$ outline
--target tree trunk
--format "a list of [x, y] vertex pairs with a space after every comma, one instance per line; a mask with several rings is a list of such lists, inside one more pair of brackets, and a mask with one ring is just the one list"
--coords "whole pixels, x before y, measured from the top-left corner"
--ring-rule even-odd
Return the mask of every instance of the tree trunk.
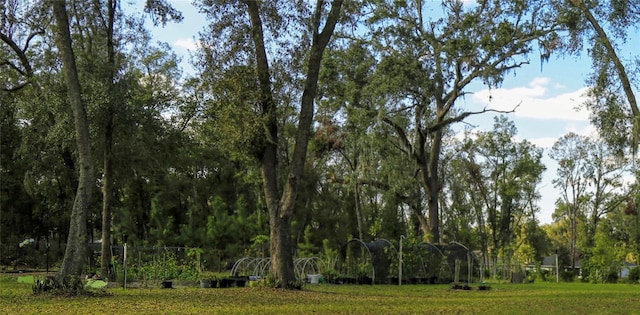
[[428, 217], [430, 241], [435, 244], [439, 244], [441, 240], [440, 237], [440, 225], [439, 202], [439, 196], [441, 188], [438, 170], [443, 134], [442, 130], [440, 129], [433, 133], [433, 139], [429, 154], [429, 158], [427, 166], [427, 171], [424, 177], [427, 192], [428, 204]]
[[102, 190], [103, 196], [102, 219], [101, 252], [101, 268], [100, 272], [101, 276], [107, 279], [113, 279], [111, 264], [111, 221], [112, 215], [111, 211], [112, 201], [112, 145], [113, 129], [111, 113], [109, 113], [107, 128], [105, 132], [104, 165], [103, 176], [102, 180], [103, 184]]
[[108, 67], [108, 74], [106, 79], [106, 83], [108, 88], [108, 95], [109, 99], [107, 103], [105, 130], [105, 137], [103, 159], [103, 185], [102, 189], [103, 197], [102, 217], [101, 256], [101, 267], [100, 274], [105, 278], [110, 279], [114, 279], [111, 267], [111, 246], [112, 190], [113, 177], [112, 164], [112, 155], [114, 123], [114, 102], [113, 98], [114, 92], [114, 85], [113, 81], [115, 74], [115, 55], [113, 38], [114, 34], [115, 11], [117, 7], [117, 0], [107, 0], [108, 10], [107, 47]]
[[58, 283], [69, 277], [80, 277], [87, 255], [87, 212], [91, 202], [91, 195], [95, 179], [93, 173], [90, 145], [89, 128], [87, 116], [81, 95], [81, 87], [78, 75], [71, 39], [65, 1], [52, 1], [54, 16], [56, 23], [56, 40], [62, 62], [62, 69], [65, 77], [69, 101], [73, 111], [79, 164], [79, 178], [77, 190], [70, 218], [70, 224], [65, 253], [61, 266], [56, 276]]
[[271, 275], [277, 282], [277, 287], [288, 288], [294, 286], [295, 276], [293, 258], [293, 250], [291, 236], [291, 229], [290, 218], [282, 218], [275, 216], [270, 216], [270, 246], [271, 260], [270, 271]]
[[572, 271], [575, 267], [576, 249], [577, 227], [577, 211], [578, 210], [573, 207], [578, 207], [573, 205], [571, 207], [570, 219], [570, 249], [571, 261], [571, 265]]
[[361, 200], [360, 199], [360, 192], [359, 185], [357, 181], [357, 177], [356, 176], [356, 181], [354, 187], [355, 201], [354, 199], [355, 204], [354, 206], [356, 217], [357, 222], [358, 236], [360, 240], [363, 240], [363, 223], [360, 205]]

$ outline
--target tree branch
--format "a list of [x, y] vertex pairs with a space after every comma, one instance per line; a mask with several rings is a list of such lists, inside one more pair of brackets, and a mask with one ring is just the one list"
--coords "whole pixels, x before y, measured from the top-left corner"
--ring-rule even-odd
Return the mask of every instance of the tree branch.
[[25, 52], [28, 50], [30, 43], [30, 42], [35, 36], [40, 35], [45, 35], [44, 29], [39, 31], [37, 31], [30, 34], [29, 35], [26, 40], [23, 48], [22, 51]]
[[[391, 189], [391, 186], [387, 183], [375, 180], [361, 179], [356, 180], [356, 185], [363, 186], [368, 185], [366, 186], [371, 186], [377, 188], [381, 190], [387, 191]], [[338, 177], [337, 177], [333, 173], [329, 180], [330, 183], [339, 184], [348, 184], [350, 180]], [[395, 192], [395, 196], [401, 201], [408, 204], [411, 199], [416, 199], [409, 196], [400, 194], [399, 192]]]
[[445, 119], [434, 125], [428, 127], [426, 130], [427, 133], [431, 133], [441, 129], [444, 127], [453, 123], [459, 122], [472, 115], [482, 114], [487, 112], [506, 113], [513, 113], [519, 107], [521, 102], [512, 109], [507, 111], [490, 109], [486, 109], [486, 108], [481, 111], [471, 112], [465, 112], [457, 116]]
[[[20, 60], [21, 63], [24, 68], [24, 72], [20, 71], [21, 74], [27, 76], [32, 76], [32, 71], [25, 53], [18, 46], [15, 42], [4, 33], [0, 33], [0, 39], [7, 44]], [[13, 69], [19, 70], [14, 64]]]
[[408, 153], [412, 153], [413, 151], [413, 147], [408, 138], [404, 130], [401, 126], [397, 124], [389, 118], [385, 117], [381, 119], [394, 129], [400, 139], [402, 143], [406, 148], [406, 152]]
[[20, 90], [28, 85], [28, 82], [27, 82], [19, 85], [7, 88], [2, 88], [2, 90], [0, 91], [7, 92], [14, 92]]
[[8, 60], [4, 60], [4, 61], [0, 63], [0, 66], [6, 65], [15, 70], [19, 73], [24, 76], [26, 76], [26, 73], [21, 69], [15, 65], [15, 64]]

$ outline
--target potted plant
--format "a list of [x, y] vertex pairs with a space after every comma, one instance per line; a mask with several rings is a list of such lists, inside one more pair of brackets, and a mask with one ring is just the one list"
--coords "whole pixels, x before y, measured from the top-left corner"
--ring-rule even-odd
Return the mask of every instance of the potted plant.
[[360, 284], [373, 284], [373, 280], [371, 276], [372, 275], [371, 273], [373, 269], [371, 264], [367, 262], [366, 263], [362, 263], [358, 265], [357, 276], [357, 283]]
[[326, 269], [321, 272], [322, 276], [327, 283], [335, 284], [339, 276], [339, 274], [336, 270], [332, 268], [327, 268], [329, 269]]
[[201, 279], [200, 282], [200, 288], [211, 288], [212, 286], [212, 281], [209, 279]]

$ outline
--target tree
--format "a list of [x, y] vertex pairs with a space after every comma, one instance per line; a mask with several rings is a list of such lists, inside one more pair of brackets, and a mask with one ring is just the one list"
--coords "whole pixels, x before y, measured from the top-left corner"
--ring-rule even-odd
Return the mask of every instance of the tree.
[[603, 224], [599, 225], [598, 229], [594, 236], [593, 245], [586, 249], [587, 254], [581, 265], [581, 269], [583, 269], [583, 274], [587, 280], [593, 283], [599, 283], [616, 282], [621, 268], [626, 257], [626, 250], [624, 242], [620, 237], [623, 231], [618, 230], [606, 219]]
[[574, 268], [577, 257], [577, 251], [576, 246], [578, 223], [579, 219], [584, 215], [586, 202], [588, 201], [588, 185], [587, 174], [593, 173], [592, 166], [588, 164], [589, 152], [593, 150], [593, 145], [587, 137], [573, 133], [569, 133], [558, 140], [553, 146], [549, 154], [550, 157], [558, 162], [557, 176], [553, 181], [553, 186], [561, 190], [560, 197], [556, 203], [557, 209], [561, 211], [561, 216], [565, 216], [569, 222], [571, 267]]
[[480, 81], [491, 87], [499, 85], [504, 75], [526, 63], [534, 41], [545, 41], [553, 35], [554, 23], [537, 17], [539, 3], [535, 1], [526, 5], [519, 2], [482, 1], [475, 5], [466, 6], [462, 1], [443, 2], [444, 18], [426, 16], [428, 1], [404, 2], [394, 2], [378, 1], [371, 27], [372, 40], [381, 60], [377, 68], [378, 78], [374, 83], [380, 92], [379, 115], [395, 134], [394, 145], [413, 160], [415, 171], [420, 174], [420, 184], [426, 192], [427, 211], [418, 210], [415, 214], [419, 220], [424, 234], [437, 244], [441, 240], [439, 197], [442, 187], [442, 179], [438, 171], [444, 136], [448, 127], [472, 115], [484, 113], [491, 110], [461, 111], [456, 107], [458, 99], [465, 96], [471, 82]]
[[94, 184], [93, 164], [91, 156], [89, 129], [89, 124], [83, 100], [80, 82], [76, 65], [76, 61], [72, 46], [66, 5], [66, 1], [52, 1], [54, 16], [56, 23], [56, 42], [59, 50], [67, 86], [69, 102], [74, 115], [75, 136], [78, 150], [79, 170], [78, 184], [70, 220], [70, 225], [65, 254], [62, 264], [56, 276], [57, 281], [61, 282], [70, 277], [80, 277], [87, 254], [87, 230], [86, 219], [91, 200], [91, 196]]
[[[37, 69], [48, 61], [41, 57], [46, 46], [39, 43], [45, 42], [45, 30], [49, 17], [40, 3], [6, 2], [0, 13], [0, 79], [3, 83], [0, 92], [2, 108], [2, 165], [3, 173], [1, 182], [2, 190], [1, 204], [2, 218], [2, 243], [1, 254], [5, 258], [17, 259], [12, 247], [17, 248], [17, 243], [27, 237], [39, 240], [41, 236], [48, 242], [51, 229], [57, 228], [61, 231], [68, 207], [65, 201], [58, 199], [55, 195], [63, 195], [68, 192], [73, 181], [66, 181], [67, 170], [72, 163], [65, 167], [54, 161], [53, 156], [60, 157], [59, 152], [70, 152], [55, 138], [56, 131], [52, 131], [47, 143], [47, 130], [53, 129], [56, 119], [52, 112], [53, 105], [45, 109], [40, 105], [44, 102], [46, 93], [42, 90], [43, 76], [37, 74]], [[44, 186], [32, 181], [34, 174], [41, 174], [40, 182], [48, 182]], [[35, 201], [34, 195], [47, 196], [39, 202]], [[48, 164], [46, 168], [40, 167], [39, 162]], [[38, 155], [38, 159], [29, 158], [33, 154]]]
[[594, 238], [597, 231], [600, 220], [606, 217], [607, 214], [620, 207], [624, 202], [626, 198], [622, 195], [623, 177], [628, 171], [628, 160], [622, 156], [617, 155], [611, 146], [601, 139], [593, 140], [592, 151], [588, 152], [588, 156], [585, 162], [590, 165], [590, 172], [585, 175], [587, 181], [587, 185], [591, 188], [589, 192], [590, 197], [587, 206], [587, 221], [585, 224], [586, 241], [585, 246], [590, 248], [594, 243]]
[[[251, 41], [232, 43], [231, 47], [241, 43], [250, 44], [251, 50], [231, 52], [236, 59], [227, 62], [241, 64], [252, 59], [258, 93], [254, 100], [258, 105], [255, 111], [260, 118], [261, 130], [259, 146], [255, 154], [261, 166], [265, 202], [269, 211], [271, 267], [271, 274], [281, 287], [290, 288], [294, 283], [295, 278], [293, 266], [293, 246], [290, 235], [292, 215], [295, 211], [299, 185], [303, 176], [314, 113], [314, 103], [317, 92], [317, 83], [324, 52], [330, 40], [341, 14], [343, 1], [334, 0], [329, 3], [319, 0], [308, 16], [308, 7], [289, 4], [249, 1], [234, 4], [211, 1], [204, 1], [202, 6], [218, 24], [211, 30], [224, 32], [231, 27], [240, 27], [234, 31], [248, 37]], [[273, 90], [273, 70], [269, 62], [269, 52], [277, 42], [269, 43], [268, 39], [272, 37], [279, 38], [278, 32], [287, 30], [278, 28], [289, 22], [303, 22], [302, 27], [310, 32], [303, 35], [302, 39], [309, 38], [310, 42], [302, 41], [296, 49], [304, 47], [307, 51], [302, 83], [302, 96], [300, 101], [295, 139], [284, 182], [280, 183], [280, 166], [279, 145], [281, 141], [278, 123], [280, 106]], [[300, 62], [294, 51], [290, 50], [292, 61]], [[229, 21], [237, 21], [239, 25], [231, 25]], [[231, 40], [243, 39], [233, 36]], [[245, 16], [248, 20], [239, 20]], [[296, 36], [292, 33], [286, 36]], [[328, 5], [330, 9], [326, 12]], [[219, 34], [209, 34], [215, 36]]]
[[115, 31], [114, 27], [116, 16], [116, 11], [118, 4], [118, 0], [107, 0], [106, 36], [107, 60], [107, 72], [105, 78], [107, 89], [107, 97], [108, 97], [104, 130], [103, 172], [102, 203], [101, 240], [101, 267], [100, 274], [107, 279], [113, 279], [111, 264], [111, 228], [113, 196], [113, 152], [114, 106], [117, 102], [113, 99], [116, 68], [114, 35]]
[[[118, 12], [119, 0], [106, 0], [106, 10], [99, 6], [91, 6], [95, 18], [91, 19], [97, 25], [90, 25], [89, 29], [97, 29], [97, 36], [100, 40], [104, 39], [104, 45], [106, 52], [106, 60], [103, 67], [104, 71], [98, 71], [97, 79], [103, 81], [106, 99], [101, 109], [104, 115], [103, 119], [104, 123], [102, 127], [103, 135], [102, 182], [101, 259], [101, 269], [100, 274], [108, 278], [113, 278], [111, 266], [111, 227], [114, 190], [114, 172], [113, 168], [114, 154], [114, 135], [117, 125], [115, 121], [122, 110], [120, 104], [125, 103], [123, 83], [127, 80], [117, 80], [116, 75], [122, 68], [122, 45], [119, 38], [127, 36], [116, 32], [122, 32], [119, 19], [123, 20], [122, 13]], [[173, 20], [179, 22], [183, 19], [180, 13], [161, 0], [152, 0], [145, 3], [145, 12], [150, 13], [155, 24], [160, 23], [164, 26], [167, 22]], [[100, 55], [100, 50], [96, 49], [92, 51], [87, 51], [90, 60]], [[145, 39], [143, 31], [139, 39]], [[79, 14], [87, 14], [87, 12], [79, 12]], [[94, 44], [88, 47], [98, 46]]]
[[530, 221], [535, 222], [535, 213], [539, 210], [534, 204], [540, 197], [537, 191], [537, 186], [540, 182], [545, 168], [541, 161], [542, 155], [542, 150], [526, 140], [521, 142], [515, 142], [514, 138], [517, 133], [514, 123], [502, 116], [495, 118], [494, 127], [492, 131], [477, 133], [477, 140], [468, 140], [465, 156], [469, 182], [472, 186], [474, 197], [480, 200], [484, 209], [484, 216], [477, 224], [485, 223], [489, 237], [481, 236], [481, 239], [491, 241], [492, 244], [482, 244], [482, 250], [491, 250], [485, 257], [491, 257], [496, 260], [500, 257], [509, 264], [514, 254], [523, 243], [516, 241], [526, 239], [519, 235]]
[[387, 130], [380, 128], [373, 105], [374, 97], [370, 92], [373, 87], [371, 83], [376, 64], [373, 50], [364, 40], [341, 39], [350, 42], [344, 47], [335, 47], [326, 53], [325, 62], [321, 73], [318, 104], [321, 124], [317, 131], [313, 143], [314, 153], [324, 157], [315, 163], [325, 163], [326, 177], [330, 185], [339, 185], [338, 191], [346, 197], [343, 207], [350, 218], [355, 217], [353, 227], [357, 226], [357, 231], [348, 231], [353, 235], [364, 240], [377, 237], [396, 239], [406, 232], [398, 226], [405, 226], [406, 216], [405, 209], [421, 203], [423, 199], [420, 187], [413, 186], [411, 170], [404, 166], [411, 161], [405, 156], [394, 154], [393, 144], [386, 140], [389, 136]]

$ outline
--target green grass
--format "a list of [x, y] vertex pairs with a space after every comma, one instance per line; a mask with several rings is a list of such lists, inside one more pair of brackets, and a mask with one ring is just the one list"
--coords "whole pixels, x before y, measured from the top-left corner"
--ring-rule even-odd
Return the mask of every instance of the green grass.
[[491, 291], [452, 291], [448, 285], [359, 286], [335, 285], [307, 285], [303, 291], [289, 291], [261, 288], [204, 289], [192, 287], [185, 287], [173, 289], [108, 289], [109, 296], [69, 298], [31, 295], [31, 285], [17, 283], [16, 278], [0, 277], [0, 314], [640, 314], [640, 286], [624, 284], [599, 285], [576, 283], [539, 283], [522, 285], [502, 284], [491, 284]]

